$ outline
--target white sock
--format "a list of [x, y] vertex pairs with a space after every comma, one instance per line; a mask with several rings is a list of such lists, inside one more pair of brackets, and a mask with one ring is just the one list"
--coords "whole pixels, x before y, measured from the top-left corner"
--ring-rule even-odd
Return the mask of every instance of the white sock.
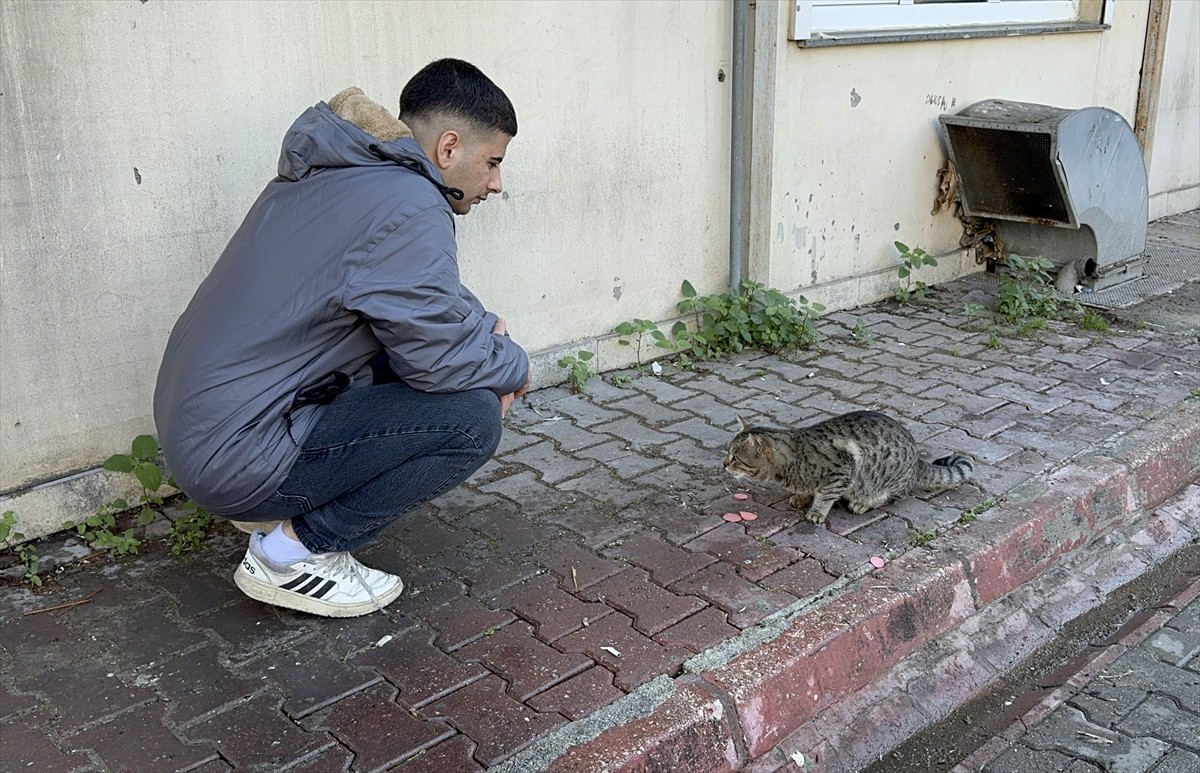
[[282, 523], [262, 538], [260, 545], [262, 551], [267, 558], [274, 563], [287, 565], [306, 559], [311, 555], [310, 551], [298, 540], [292, 538], [283, 532]]

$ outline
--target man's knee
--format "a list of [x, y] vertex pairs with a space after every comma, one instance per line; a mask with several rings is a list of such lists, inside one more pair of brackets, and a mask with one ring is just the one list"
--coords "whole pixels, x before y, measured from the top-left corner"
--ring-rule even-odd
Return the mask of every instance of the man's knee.
[[474, 441], [480, 456], [485, 460], [491, 458], [495, 453], [501, 438], [503, 426], [499, 398], [490, 390], [479, 389], [461, 393], [463, 413], [469, 427], [469, 434]]

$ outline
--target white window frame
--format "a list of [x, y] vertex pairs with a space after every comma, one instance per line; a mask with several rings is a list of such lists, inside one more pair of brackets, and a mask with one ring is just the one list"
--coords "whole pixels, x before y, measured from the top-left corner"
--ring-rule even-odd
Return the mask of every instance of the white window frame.
[[1080, 0], [990, 0], [971, 2], [915, 2], [911, 0], [793, 0], [789, 39], [833, 38], [839, 34], [900, 33], [982, 26], [1024, 25], [1074, 23], [1080, 20]]

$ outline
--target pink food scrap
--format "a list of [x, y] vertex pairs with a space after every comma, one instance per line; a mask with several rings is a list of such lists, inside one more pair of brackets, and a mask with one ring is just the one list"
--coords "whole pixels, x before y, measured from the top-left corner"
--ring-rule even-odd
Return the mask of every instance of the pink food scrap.
[[733, 494], [733, 499], [740, 501], [744, 501], [748, 499], [749, 495], [745, 493], [739, 492]]
[[739, 514], [742, 520], [747, 521], [752, 521], [757, 519], [758, 515], [755, 513], [747, 511], [741, 511]]
[[723, 517], [724, 520], [730, 522], [738, 522], [743, 520], [743, 516], [738, 513], [729, 512], [724, 514]]

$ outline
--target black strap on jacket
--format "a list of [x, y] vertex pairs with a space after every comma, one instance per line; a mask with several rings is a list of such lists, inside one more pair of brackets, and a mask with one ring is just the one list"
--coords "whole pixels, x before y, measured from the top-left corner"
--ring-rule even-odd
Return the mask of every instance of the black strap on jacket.
[[420, 161], [412, 157], [388, 152], [376, 144], [371, 144], [367, 148], [380, 158], [397, 164], [425, 178], [435, 185], [444, 196], [460, 201], [464, 198], [464, 192], [458, 189], [444, 185], [431, 176]]
[[290, 407], [283, 413], [289, 436], [295, 444], [297, 442], [292, 433], [292, 414], [296, 409], [309, 405], [328, 405], [340, 394], [350, 386], [351, 380], [350, 376], [340, 371], [334, 371], [321, 379], [304, 386], [298, 390]]

